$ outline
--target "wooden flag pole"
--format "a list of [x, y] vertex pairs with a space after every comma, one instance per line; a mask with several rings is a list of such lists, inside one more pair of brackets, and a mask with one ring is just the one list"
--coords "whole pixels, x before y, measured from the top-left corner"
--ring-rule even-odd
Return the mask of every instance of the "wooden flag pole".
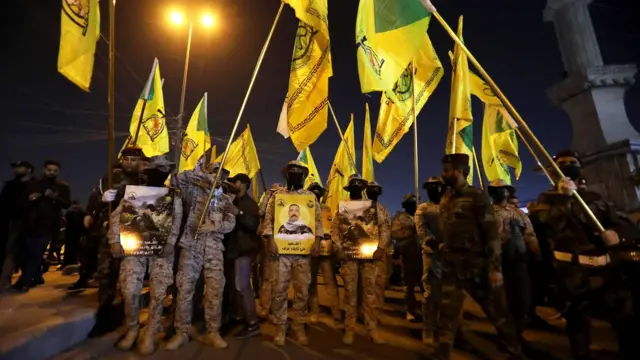
[[547, 170], [545, 166], [543, 166], [538, 157], [527, 140], [517, 127], [514, 128], [514, 129], [518, 135], [532, 155], [534, 159], [538, 165], [542, 170], [552, 185], [556, 185], [555, 184], [551, 176]]
[[414, 189], [417, 203], [419, 204], [419, 172], [418, 149], [418, 138], [417, 117], [417, 113], [415, 87], [415, 77], [416, 69], [412, 61], [412, 91], [413, 115], [414, 145], [414, 179], [415, 187]]
[[[233, 141], [243, 113], [247, 103], [253, 86], [272, 37], [281, 14], [284, 7], [284, 2], [281, 3], [277, 13], [267, 38], [260, 54], [253, 72], [249, 86], [246, 93], [236, 120], [230, 136], [228, 142], [227, 146], [220, 164], [220, 169], [217, 173], [208, 197], [205, 208], [199, 219], [198, 228], [203, 224], [206, 215], [215, 190], [215, 185], [220, 182], [222, 171], [223, 168], [228, 155], [228, 150]], [[195, 238], [199, 235], [196, 233]]]
[[477, 173], [480, 186], [480, 187], [483, 191], [485, 189], [484, 184], [484, 180], [483, 182], [482, 175], [480, 169], [478, 160], [475, 149], [475, 146], [473, 146], [472, 149], [472, 153], [474, 160], [475, 165]]
[[[467, 56], [469, 61], [474, 65], [482, 77], [487, 83], [509, 112], [523, 130], [532, 140], [535, 146], [544, 156], [556, 173], [563, 179], [565, 176], [553, 159], [530, 129], [526, 123], [503, 93], [465, 45], [459, 38], [437, 11], [432, 11], [432, 15], [434, 16], [457, 45], [464, 51]], [[594, 214], [575, 189], [573, 195], [587, 214], [600, 233], [604, 233], [605, 230]], [[435, 10], [432, 5], [430, 10]]]
[[[113, 175], [115, 143], [115, 10], [116, 0], [111, 0], [109, 3], [109, 56], [108, 101], [108, 111], [109, 115], [108, 122], [108, 170], [107, 174], [108, 180], [108, 188], [113, 189]], [[111, 213], [111, 203], [109, 203], [109, 213]], [[109, 215], [109, 229], [111, 224], [111, 218]]]

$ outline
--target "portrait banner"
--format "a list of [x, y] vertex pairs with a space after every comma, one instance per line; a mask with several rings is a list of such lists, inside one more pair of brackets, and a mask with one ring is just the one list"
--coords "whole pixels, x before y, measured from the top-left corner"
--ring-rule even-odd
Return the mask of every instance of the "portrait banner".
[[129, 186], [125, 187], [125, 195], [122, 205], [119, 230], [121, 243], [126, 256], [151, 256], [160, 254], [164, 247], [171, 231], [173, 207], [173, 198], [169, 193], [169, 189], [165, 187]]
[[371, 200], [365, 201], [343, 201], [339, 203], [338, 219], [339, 221], [339, 230], [342, 236], [343, 247], [345, 254], [348, 258], [369, 260], [373, 258], [373, 253], [377, 249], [379, 241], [379, 233], [376, 209]]
[[275, 241], [280, 255], [309, 255], [313, 247], [315, 240], [315, 212], [316, 200], [315, 195], [275, 194], [275, 212], [274, 229], [278, 229], [274, 236]]

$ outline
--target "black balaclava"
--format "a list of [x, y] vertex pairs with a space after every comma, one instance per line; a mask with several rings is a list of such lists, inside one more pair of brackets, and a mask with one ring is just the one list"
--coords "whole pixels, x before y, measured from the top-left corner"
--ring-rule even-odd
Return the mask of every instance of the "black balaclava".
[[412, 199], [407, 200], [402, 203], [402, 206], [409, 215], [414, 216], [416, 212], [417, 208], [417, 202], [415, 198], [416, 197], [410, 198]]
[[505, 187], [489, 187], [489, 194], [495, 203], [501, 203], [506, 200], [507, 200], [509, 196], [509, 192], [507, 188]]
[[426, 190], [428, 197], [430, 201], [438, 205], [440, 201], [443, 193], [444, 193], [444, 185], [439, 183], [430, 183], [426, 185]]
[[348, 192], [349, 190], [349, 195], [351, 200], [362, 200], [363, 198], [363, 191], [365, 191], [367, 186], [366, 182], [365, 182], [361, 180], [354, 180], [349, 183]]
[[318, 201], [320, 201], [322, 197], [323, 197], [325, 193], [325, 189], [320, 186], [312, 184], [313, 185], [309, 186], [308, 190], [314, 193]]
[[287, 168], [286, 173], [287, 189], [292, 190], [298, 190], [303, 188], [305, 179], [306, 178], [304, 170], [302, 168], [295, 166], [291, 166]]
[[373, 186], [369, 186], [368, 188], [367, 186], [366, 192], [367, 198], [375, 202], [377, 202], [380, 195], [381, 195], [381, 191], [379, 187]]
[[167, 179], [171, 172], [166, 172], [156, 168], [149, 168], [144, 170], [143, 174], [146, 175], [147, 181], [147, 186], [156, 187], [163, 187]]

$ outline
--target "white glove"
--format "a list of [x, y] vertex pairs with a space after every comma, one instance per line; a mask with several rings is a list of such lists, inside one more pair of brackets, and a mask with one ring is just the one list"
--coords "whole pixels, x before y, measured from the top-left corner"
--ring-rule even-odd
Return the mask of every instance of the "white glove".
[[105, 191], [102, 196], [102, 202], [107, 203], [111, 202], [115, 200], [117, 194], [117, 190], [110, 189], [110, 190]]

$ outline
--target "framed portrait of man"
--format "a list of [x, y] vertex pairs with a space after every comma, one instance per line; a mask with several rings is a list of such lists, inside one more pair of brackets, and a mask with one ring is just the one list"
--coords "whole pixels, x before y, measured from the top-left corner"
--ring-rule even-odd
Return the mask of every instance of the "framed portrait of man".
[[274, 229], [275, 230], [274, 238], [280, 254], [303, 255], [309, 255], [315, 241], [315, 215], [316, 199], [314, 195], [284, 194], [275, 194], [275, 206]]
[[373, 253], [377, 248], [379, 241], [379, 233], [376, 209], [371, 201], [343, 201], [339, 203], [338, 213], [339, 221], [339, 227], [342, 237], [343, 247], [347, 256], [356, 259], [372, 259]]

